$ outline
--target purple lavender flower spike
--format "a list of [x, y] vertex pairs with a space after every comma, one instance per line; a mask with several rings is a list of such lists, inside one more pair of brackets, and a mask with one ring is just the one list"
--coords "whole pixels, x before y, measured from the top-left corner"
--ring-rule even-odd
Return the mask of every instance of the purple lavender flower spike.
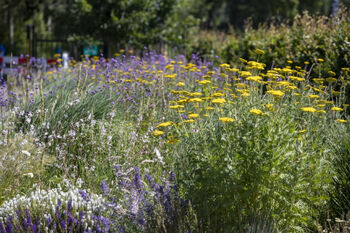
[[105, 194], [109, 193], [109, 189], [105, 181], [102, 181], [100, 187], [104, 195], [107, 195]]
[[152, 177], [148, 174], [145, 175], [145, 176], [150, 185], [151, 188], [153, 189], [155, 187], [155, 183]]
[[9, 216], [6, 221], [6, 227], [5, 232], [10, 233], [14, 232], [13, 231], [12, 218], [12, 216]]
[[135, 170], [134, 184], [136, 188], [141, 189], [143, 187], [142, 184], [142, 179], [140, 173], [140, 171], [138, 167], [136, 167]]
[[172, 180], [172, 182], [175, 181], [176, 177], [176, 174], [172, 171], [171, 170], [169, 178], [171, 182]]
[[68, 213], [70, 213], [72, 209], [72, 198], [70, 198], [68, 202], [68, 206], [67, 207]]
[[37, 222], [34, 224], [32, 224], [32, 229], [33, 233], [40, 233], [39, 228], [40, 224], [39, 221], [35, 221]]
[[80, 190], [78, 191], [81, 196], [83, 199], [84, 200], [87, 202], [90, 200], [88, 195], [89, 194], [84, 191], [84, 190]]
[[5, 229], [1, 221], [0, 223], [0, 233], [5, 233]]
[[48, 227], [49, 226], [51, 222], [51, 218], [49, 217], [47, 218], [46, 219], [46, 226]]
[[60, 223], [62, 229], [65, 230], [67, 229], [66, 222], [65, 220], [62, 220]]
[[26, 216], [26, 220], [24, 222], [24, 227], [26, 230], [30, 228], [32, 224], [32, 222], [29, 210], [26, 210], [25, 212]]

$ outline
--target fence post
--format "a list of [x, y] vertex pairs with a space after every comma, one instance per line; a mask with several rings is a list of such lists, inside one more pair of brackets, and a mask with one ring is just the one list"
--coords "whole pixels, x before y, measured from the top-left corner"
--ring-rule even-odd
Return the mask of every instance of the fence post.
[[36, 57], [36, 48], [37, 50], [36, 45], [36, 36], [35, 29], [35, 25], [32, 25], [32, 57]]

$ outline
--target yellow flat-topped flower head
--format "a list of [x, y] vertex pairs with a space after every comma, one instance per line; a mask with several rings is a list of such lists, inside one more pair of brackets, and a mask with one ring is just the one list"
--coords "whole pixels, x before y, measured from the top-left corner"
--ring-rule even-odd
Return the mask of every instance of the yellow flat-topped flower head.
[[191, 123], [196, 122], [192, 119], [187, 119], [189, 120], [185, 120], [182, 122], [187, 123]]
[[330, 70], [330, 71], [327, 72], [332, 76], [336, 76], [336, 73]]
[[193, 113], [194, 114], [190, 114], [189, 113], [188, 118], [192, 119], [190, 118], [195, 118], [199, 117], [199, 114]]
[[175, 109], [184, 108], [184, 105], [172, 105], [174, 106], [169, 106], [170, 109]]
[[265, 107], [270, 110], [273, 108], [274, 104], [266, 104]]
[[217, 103], [221, 104], [226, 102], [227, 101], [223, 98], [217, 98], [215, 99], [214, 99], [210, 102], [213, 103]]
[[189, 96], [193, 97], [196, 96], [202, 96], [202, 93], [198, 92], [192, 92], [194, 93], [189, 93]]
[[152, 135], [157, 136], [163, 135], [165, 133], [163, 131], [155, 130], [152, 132]]
[[227, 117], [223, 117], [218, 119], [222, 122], [234, 122], [234, 119], [232, 118]]
[[346, 123], [347, 121], [348, 120], [340, 119], [335, 120], [340, 123]]
[[332, 77], [328, 77], [327, 79], [326, 77], [326, 81], [329, 83], [333, 83], [337, 82], [337, 79]]
[[224, 64], [220, 64], [219, 66], [225, 68], [231, 67], [230, 66], [230, 65], [226, 63], [222, 63]]
[[311, 107], [305, 107], [301, 108], [302, 111], [307, 112], [316, 112], [317, 110], [315, 108]]
[[198, 81], [199, 84], [204, 85], [209, 84], [212, 82], [208, 80], [201, 80], [203, 81]]
[[264, 114], [261, 110], [257, 109], [251, 109], [249, 112], [253, 114], [260, 115], [264, 115]]
[[187, 101], [189, 102], [193, 102], [198, 103], [199, 102], [203, 102], [204, 100], [200, 98], [192, 98]]
[[166, 141], [168, 144], [174, 144], [180, 141], [178, 140], [180, 139], [172, 138]]
[[289, 76], [290, 80], [297, 81], [302, 82], [300, 81], [305, 81], [305, 78], [303, 78], [295, 76]]
[[160, 127], [165, 127], [173, 125], [173, 122], [171, 121], [167, 121], [169, 122], [164, 122], [159, 124], [156, 126], [157, 128]]
[[309, 97], [307, 98], [314, 99], [319, 98], [319, 96], [317, 95], [311, 94], [307, 96]]
[[338, 107], [333, 107], [332, 106], [331, 111], [343, 111], [343, 109]]
[[225, 95], [222, 93], [218, 92], [216, 93], [215, 93], [211, 96], [216, 97], [222, 97]]
[[266, 92], [273, 95], [273, 96], [280, 97], [284, 95], [285, 93], [279, 90], [270, 90]]
[[256, 49], [255, 52], [258, 54], [263, 55], [266, 53], [264, 51], [260, 49]]
[[248, 81], [255, 81], [256, 82], [262, 80], [262, 77], [258, 76], [250, 76], [245, 79]]

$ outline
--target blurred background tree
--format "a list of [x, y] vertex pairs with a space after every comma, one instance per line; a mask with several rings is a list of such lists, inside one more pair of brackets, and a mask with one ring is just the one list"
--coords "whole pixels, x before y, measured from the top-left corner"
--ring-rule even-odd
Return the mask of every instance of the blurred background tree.
[[227, 31], [231, 28], [241, 31], [249, 18], [253, 28], [263, 23], [291, 21], [297, 14], [307, 11], [311, 14], [324, 15], [332, 15], [332, 6], [340, 5], [350, 6], [350, 0], [271, 0], [267, 1], [251, 0], [0, 0], [0, 44], [4, 45], [8, 53], [18, 54], [25, 53], [26, 24], [34, 25], [37, 34], [41, 36], [49, 36], [53, 38], [67, 39], [72, 42], [82, 44], [91, 43], [103, 45], [106, 55], [110, 56], [115, 49], [126, 47], [141, 49], [145, 46], [164, 44], [180, 47], [184, 45], [198, 29]]

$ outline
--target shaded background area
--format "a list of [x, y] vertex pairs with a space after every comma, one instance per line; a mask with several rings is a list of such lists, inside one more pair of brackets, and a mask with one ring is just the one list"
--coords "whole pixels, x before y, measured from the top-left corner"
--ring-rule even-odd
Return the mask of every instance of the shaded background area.
[[185, 49], [185, 44], [201, 31], [212, 30], [226, 32], [242, 32], [245, 24], [248, 20], [253, 27], [266, 23], [291, 22], [294, 17], [307, 10], [311, 15], [332, 15], [341, 6], [350, 6], [350, 0], [271, 0], [267, 1], [251, 0], [119, 0], [0, 0], [0, 43], [5, 49], [7, 55], [29, 54], [35, 56], [52, 57], [54, 53], [59, 53], [63, 50], [69, 51], [71, 56], [78, 57], [82, 52], [85, 45], [97, 45], [99, 51], [110, 57], [115, 52], [122, 48], [132, 48], [136, 50], [141, 50], [146, 46], [163, 53], [165, 47], [181, 51]]

